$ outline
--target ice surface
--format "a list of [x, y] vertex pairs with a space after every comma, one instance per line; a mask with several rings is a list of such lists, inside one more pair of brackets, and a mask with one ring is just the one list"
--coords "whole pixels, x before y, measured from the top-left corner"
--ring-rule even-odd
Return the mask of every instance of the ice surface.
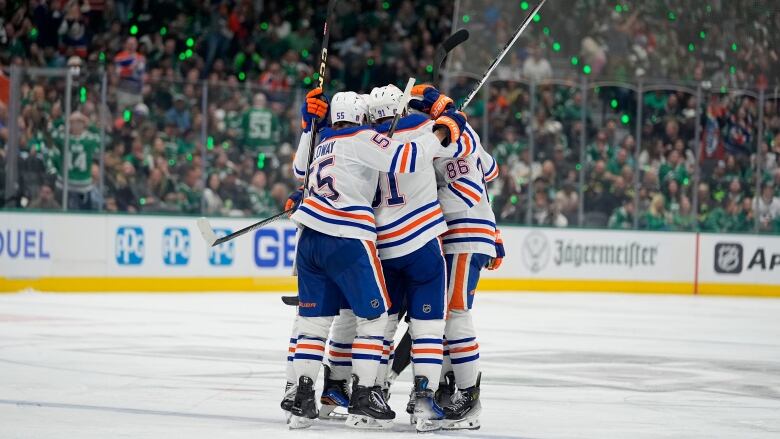
[[[483, 429], [473, 432], [442, 432], [432, 434], [449, 437], [526, 438], [780, 438], [780, 300], [676, 296], [533, 294], [477, 294], [476, 315], [483, 366]], [[275, 294], [102, 294], [65, 295], [28, 293], [0, 296], [0, 438], [189, 438], [256, 438], [413, 437], [403, 409], [411, 377], [406, 372], [396, 384], [391, 404], [399, 414], [393, 432], [355, 432], [333, 422], [320, 422], [307, 431], [288, 432], [279, 407], [284, 383], [283, 370], [293, 308], [284, 306]]]

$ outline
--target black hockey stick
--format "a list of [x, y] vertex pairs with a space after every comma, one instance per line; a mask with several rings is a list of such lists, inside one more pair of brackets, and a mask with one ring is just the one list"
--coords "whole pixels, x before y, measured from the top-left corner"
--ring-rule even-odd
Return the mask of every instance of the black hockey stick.
[[441, 66], [448, 54], [450, 52], [457, 46], [469, 39], [469, 31], [465, 29], [460, 29], [449, 37], [437, 47], [434, 55], [433, 70], [432, 75], [434, 84], [438, 83], [439, 73]]
[[[202, 217], [197, 220], [197, 224], [201, 234], [209, 246], [216, 246], [263, 227], [291, 213], [296, 209], [292, 208], [284, 211], [237, 231], [222, 237], [218, 238], [210, 224], [206, 218]], [[334, 11], [337, 0], [329, 0], [323, 30], [323, 35], [318, 74], [318, 87], [324, 88], [329, 37], [328, 20]], [[311, 137], [304, 179], [304, 199], [305, 197], [305, 188], [307, 188], [310, 176], [310, 169], [313, 156], [314, 146], [316, 145], [317, 121], [313, 120], [311, 126]]]

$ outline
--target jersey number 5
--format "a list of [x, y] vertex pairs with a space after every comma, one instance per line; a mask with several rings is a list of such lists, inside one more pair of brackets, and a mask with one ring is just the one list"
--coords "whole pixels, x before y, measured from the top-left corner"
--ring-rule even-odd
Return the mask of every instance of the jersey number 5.
[[[334, 187], [335, 180], [333, 176], [327, 175], [326, 168], [333, 165], [335, 162], [335, 158], [331, 156], [319, 162], [316, 175], [317, 183], [317, 188], [314, 192], [323, 197], [335, 201], [341, 196]], [[323, 190], [326, 185], [327, 189]]]

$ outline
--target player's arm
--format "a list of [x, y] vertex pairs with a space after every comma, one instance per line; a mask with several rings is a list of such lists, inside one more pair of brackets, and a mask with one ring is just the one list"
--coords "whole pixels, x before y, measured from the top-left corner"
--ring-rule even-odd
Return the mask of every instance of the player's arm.
[[316, 88], [307, 93], [306, 99], [301, 108], [302, 121], [301, 121], [302, 133], [296, 153], [293, 162], [293, 172], [296, 178], [302, 182], [305, 178], [306, 170], [312, 137], [316, 135], [311, 129], [314, 122], [318, 120], [326, 117], [328, 110], [328, 102], [321, 88]]
[[441, 142], [447, 139], [448, 134], [441, 130], [423, 133], [413, 141], [407, 142], [399, 142], [373, 130], [366, 129], [358, 132], [350, 138], [341, 140], [352, 145], [352, 156], [365, 165], [378, 171], [397, 174], [414, 172], [423, 168], [424, 165], [430, 163], [435, 156], [435, 152], [442, 149]]

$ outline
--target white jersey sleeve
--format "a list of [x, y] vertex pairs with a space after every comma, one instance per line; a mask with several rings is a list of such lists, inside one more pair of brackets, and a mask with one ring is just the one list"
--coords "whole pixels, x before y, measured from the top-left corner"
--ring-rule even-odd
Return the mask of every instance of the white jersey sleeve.
[[350, 143], [353, 147], [354, 157], [368, 166], [378, 171], [397, 174], [410, 173], [414, 172], [425, 164], [430, 163], [437, 154], [443, 154], [444, 149], [439, 143], [438, 138], [430, 132], [422, 134], [413, 141], [407, 142], [400, 142], [372, 130], [365, 130], [358, 133], [351, 139]]
[[298, 147], [295, 154], [292, 167], [295, 178], [302, 182], [305, 178], [306, 170], [312, 133], [311, 131], [301, 133]]

